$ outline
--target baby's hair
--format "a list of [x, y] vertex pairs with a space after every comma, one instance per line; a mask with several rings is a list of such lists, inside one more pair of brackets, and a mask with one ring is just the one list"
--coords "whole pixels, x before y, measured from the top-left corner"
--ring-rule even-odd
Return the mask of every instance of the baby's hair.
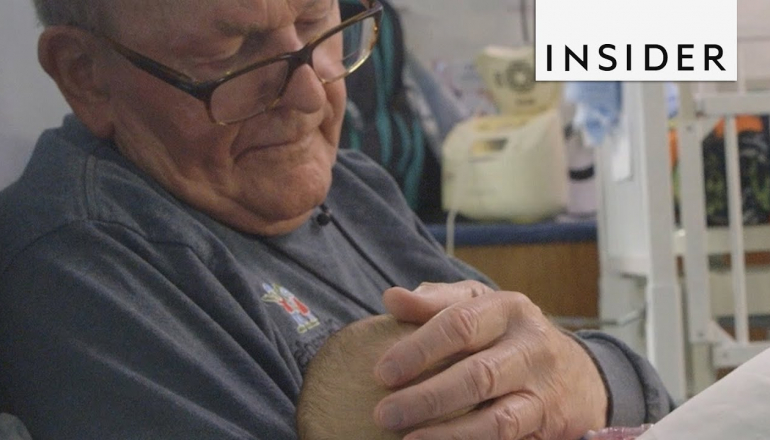
[[380, 315], [361, 320], [347, 326], [330, 337], [312, 360], [308, 366], [297, 408], [297, 426], [300, 440], [398, 440], [404, 435], [380, 429], [374, 424], [373, 410], [377, 403], [391, 392], [377, 382], [374, 376], [374, 365], [388, 348], [414, 331], [418, 326], [397, 321], [389, 315]]

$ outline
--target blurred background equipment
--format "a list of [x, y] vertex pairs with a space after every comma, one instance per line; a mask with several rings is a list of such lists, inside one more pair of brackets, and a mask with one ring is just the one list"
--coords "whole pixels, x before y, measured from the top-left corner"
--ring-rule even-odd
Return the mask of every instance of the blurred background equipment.
[[498, 46], [490, 46], [483, 49], [476, 59], [475, 66], [488, 94], [498, 109], [498, 115], [475, 116], [456, 125], [444, 141], [442, 157], [442, 207], [451, 214], [458, 213], [475, 220], [499, 220], [528, 223], [550, 218], [564, 211], [567, 204], [567, 169], [562, 120], [560, 113], [561, 84], [549, 82], [535, 82], [534, 77], [534, 49], [530, 46], [513, 48]]

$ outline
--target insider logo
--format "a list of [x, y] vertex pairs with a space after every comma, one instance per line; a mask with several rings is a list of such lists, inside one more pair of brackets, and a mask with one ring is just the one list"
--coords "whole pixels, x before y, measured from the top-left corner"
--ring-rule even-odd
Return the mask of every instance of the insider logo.
[[535, 79], [541, 81], [737, 81], [737, 0], [569, 0], [535, 0]]

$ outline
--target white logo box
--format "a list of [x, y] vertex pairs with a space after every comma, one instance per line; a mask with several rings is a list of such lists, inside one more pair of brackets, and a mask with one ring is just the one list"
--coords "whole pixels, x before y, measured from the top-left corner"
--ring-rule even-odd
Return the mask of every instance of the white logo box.
[[536, 81], [737, 81], [737, 0], [535, 0], [535, 47]]

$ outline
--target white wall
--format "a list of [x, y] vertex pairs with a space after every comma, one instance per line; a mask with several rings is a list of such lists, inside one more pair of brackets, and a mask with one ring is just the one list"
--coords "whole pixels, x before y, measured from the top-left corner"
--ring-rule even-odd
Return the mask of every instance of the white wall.
[[36, 55], [37, 37], [40, 31], [32, 7], [32, 0], [5, 0], [0, 3], [0, 188], [5, 187], [19, 176], [42, 129], [60, 124], [62, 116], [68, 112], [68, 108], [55, 85], [46, 75], [38, 65]]
[[[498, 45], [515, 46], [524, 45], [526, 40], [533, 41], [532, 11], [535, 0], [390, 0], [401, 13], [407, 46], [428, 65], [437, 60], [450, 61], [472, 60], [483, 47], [493, 44]], [[522, 2], [527, 8], [527, 20], [528, 37], [523, 36], [520, 14]]]
[[740, 60], [743, 74], [749, 79], [755, 78], [766, 84], [770, 81], [770, 23], [770, 0], [738, 0], [738, 30], [739, 40], [751, 40], [741, 42]]

